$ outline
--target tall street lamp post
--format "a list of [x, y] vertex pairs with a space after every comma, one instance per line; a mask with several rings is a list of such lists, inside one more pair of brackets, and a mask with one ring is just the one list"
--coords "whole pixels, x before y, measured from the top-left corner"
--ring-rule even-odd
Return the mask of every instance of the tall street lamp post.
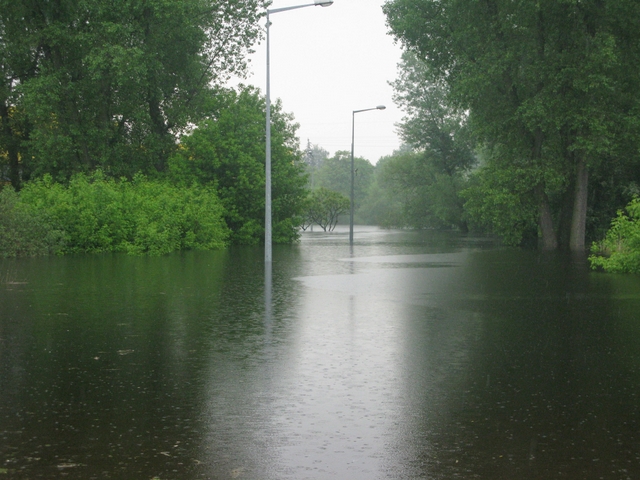
[[267, 10], [266, 21], [266, 98], [266, 147], [265, 170], [265, 263], [272, 263], [272, 214], [271, 181], [271, 150], [270, 89], [270, 27], [271, 23], [269, 17], [272, 14], [312, 6], [319, 6], [326, 7], [333, 4], [333, 0], [315, 0], [313, 3]]
[[354, 166], [354, 150], [355, 128], [355, 114], [358, 113], [374, 110], [384, 110], [386, 107], [383, 105], [379, 105], [379, 106], [372, 108], [357, 110], [352, 111], [352, 131], [351, 154], [351, 172], [350, 195], [350, 222], [349, 239], [350, 245], [353, 245], [354, 239], [353, 233], [354, 227], [354, 179], [355, 175]]

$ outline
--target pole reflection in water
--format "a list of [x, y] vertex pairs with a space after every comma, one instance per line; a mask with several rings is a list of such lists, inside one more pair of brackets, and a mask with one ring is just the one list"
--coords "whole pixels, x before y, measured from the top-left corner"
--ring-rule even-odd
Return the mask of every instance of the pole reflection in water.
[[273, 319], [272, 320], [273, 302], [272, 279], [272, 271], [273, 269], [272, 262], [265, 262], [264, 267], [264, 312], [265, 334], [265, 343], [269, 345], [271, 336]]

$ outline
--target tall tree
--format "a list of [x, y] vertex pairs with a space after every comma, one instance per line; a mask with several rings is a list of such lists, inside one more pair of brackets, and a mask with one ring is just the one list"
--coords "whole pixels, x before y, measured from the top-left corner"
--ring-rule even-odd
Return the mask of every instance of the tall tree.
[[[265, 164], [265, 134], [264, 130], [266, 102], [263, 96], [253, 87], [240, 87], [239, 91], [220, 89], [212, 99], [208, 118], [200, 123], [191, 134], [183, 136], [176, 152], [169, 160], [169, 172], [175, 182], [185, 185], [195, 183], [214, 185], [225, 208], [225, 219], [232, 232], [232, 242], [246, 244], [256, 244], [264, 238]], [[302, 213], [307, 179], [296, 133], [297, 125], [290, 114], [283, 112], [281, 102], [272, 104], [272, 201], [274, 242], [289, 242], [297, 237], [298, 216]]]
[[24, 109], [19, 105], [20, 95], [20, 86], [35, 76], [39, 56], [39, 52], [35, 49], [30, 48], [28, 35], [22, 20], [25, 14], [24, 6], [17, 2], [5, 0], [0, 0], [0, 171], [4, 180], [9, 179], [16, 190], [20, 187], [20, 175], [21, 147], [29, 136], [30, 126], [26, 120]]
[[459, 194], [466, 182], [465, 176], [476, 162], [467, 129], [467, 115], [448, 100], [448, 85], [430, 71], [428, 64], [418, 59], [412, 52], [406, 51], [398, 67], [398, 79], [392, 83], [394, 90], [394, 100], [404, 111], [405, 115], [399, 125], [400, 134], [406, 145], [414, 151], [394, 154], [381, 166], [380, 179], [397, 197], [404, 206], [404, 214], [397, 225], [417, 228], [432, 227], [455, 227], [465, 231], [467, 228], [462, 209], [463, 201]]
[[[583, 250], [585, 243], [589, 172], [615, 153], [614, 146], [621, 134], [636, 124], [637, 101], [627, 93], [637, 82], [640, 64], [631, 64], [628, 59], [637, 57], [638, 44], [630, 40], [637, 31], [637, 22], [630, 22], [628, 18], [638, 18], [640, 5], [630, 0], [485, 0], [474, 2], [462, 0], [390, 0], [384, 7], [392, 33], [410, 50], [426, 61], [435, 74], [450, 86], [452, 97], [461, 108], [468, 109], [474, 130], [491, 151], [496, 148], [501, 162], [529, 170], [530, 186], [528, 193], [538, 204], [538, 223], [545, 247], [554, 249], [558, 244], [558, 231], [566, 227], [569, 247], [573, 250]], [[571, 209], [570, 215], [562, 215], [560, 206]], [[555, 200], [558, 206], [554, 214], [551, 203]]]
[[466, 172], [474, 165], [475, 160], [467, 126], [467, 114], [455, 106], [449, 99], [449, 90], [447, 84], [430, 70], [429, 65], [419, 59], [412, 51], [405, 51], [398, 66], [398, 78], [391, 84], [394, 90], [394, 102], [404, 111], [405, 115], [399, 125], [399, 131], [404, 143], [431, 158], [434, 167], [443, 174], [452, 175]]
[[394, 226], [416, 228], [454, 228], [464, 231], [468, 230], [463, 210], [464, 199], [459, 194], [467, 184], [464, 176], [460, 174], [449, 174], [441, 170], [438, 164], [439, 157], [431, 155], [430, 152], [404, 151], [395, 153], [384, 161], [379, 167], [378, 186], [392, 193], [391, 198], [402, 206], [402, 215], [386, 221]]
[[374, 176], [373, 181], [368, 190], [367, 195], [363, 203], [358, 210], [358, 216], [364, 224], [381, 226], [385, 228], [404, 227], [410, 225], [405, 220], [405, 216], [406, 204], [404, 196], [400, 196], [395, 188], [395, 184], [387, 181], [387, 166], [394, 161], [398, 156], [412, 154], [413, 150], [410, 146], [403, 145], [400, 149], [395, 151], [390, 155], [380, 158], [374, 167]]
[[[3, 29], [3, 59], [25, 57], [29, 68], [16, 68], [18, 61], [10, 62], [13, 93], [5, 103], [24, 114], [29, 123], [28, 140], [20, 142], [21, 171], [24, 178], [49, 172], [59, 179], [67, 179], [74, 171], [89, 171], [99, 166], [112, 175], [130, 175], [137, 171], [161, 171], [165, 169], [168, 156], [175, 147], [176, 136], [192, 123], [202, 118], [204, 100], [212, 86], [223, 83], [230, 74], [244, 72], [246, 54], [262, 32], [257, 22], [267, 4], [266, 0], [131, 0], [124, 2], [108, 0], [0, 0], [0, 23]], [[3, 140], [2, 148], [6, 150], [12, 142]]]
[[306, 149], [305, 149], [303, 158], [309, 177], [310, 188], [315, 190], [316, 184], [317, 171], [321, 168], [324, 162], [329, 156], [329, 152], [318, 145], [312, 144], [308, 139]]

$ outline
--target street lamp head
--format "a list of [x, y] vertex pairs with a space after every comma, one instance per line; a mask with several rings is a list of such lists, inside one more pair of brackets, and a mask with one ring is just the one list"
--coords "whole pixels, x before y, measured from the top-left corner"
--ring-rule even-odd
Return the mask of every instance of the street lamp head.
[[333, 0], [315, 0], [315, 6], [319, 6], [326, 7], [330, 6], [333, 4]]
[[386, 109], [386, 106], [382, 105], [380, 105], [376, 107], [376, 109], [381, 110], [382, 110]]

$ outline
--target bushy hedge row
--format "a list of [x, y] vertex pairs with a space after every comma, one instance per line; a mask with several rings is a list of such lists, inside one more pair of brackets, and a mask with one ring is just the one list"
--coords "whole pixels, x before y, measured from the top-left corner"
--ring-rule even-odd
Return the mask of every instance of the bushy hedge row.
[[601, 268], [608, 272], [619, 273], [640, 273], [640, 199], [636, 198], [626, 207], [626, 211], [619, 211], [617, 216], [612, 222], [611, 227], [603, 241], [592, 246], [592, 254], [589, 258], [592, 268]]
[[[90, 176], [81, 174], [74, 176], [68, 186], [55, 183], [47, 176], [24, 186], [19, 195], [2, 192], [11, 203], [6, 206], [15, 226], [5, 229], [0, 245], [3, 256], [46, 253], [55, 250], [62, 253], [83, 252], [121, 252], [158, 255], [184, 249], [212, 249], [224, 247], [230, 233], [223, 219], [223, 209], [214, 190], [203, 186], [177, 187], [166, 182], [148, 179], [140, 174], [131, 181], [110, 179], [98, 172]], [[36, 243], [37, 238], [50, 238], [46, 247], [25, 251], [11, 247], [17, 237], [24, 238], [24, 244]], [[25, 219], [35, 214], [32, 221]], [[24, 224], [32, 227], [17, 227]]]

